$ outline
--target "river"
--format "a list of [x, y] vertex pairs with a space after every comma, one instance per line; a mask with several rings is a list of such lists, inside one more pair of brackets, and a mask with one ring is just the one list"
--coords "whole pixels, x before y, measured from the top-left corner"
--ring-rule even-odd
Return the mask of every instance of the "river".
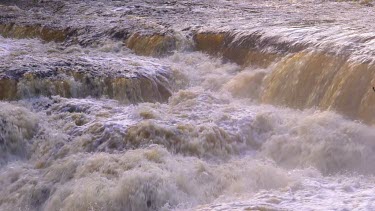
[[117, 211], [175, 210], [375, 210], [375, 93], [372, 88], [375, 84], [374, 48], [375, 38], [375, 12], [370, 1], [352, 2], [310, 0], [292, 1], [197, 0], [185, 1], [89, 1], [67, 0], [31, 1], [21, 0], [0, 2], [0, 210], [62, 211], [111, 210]]

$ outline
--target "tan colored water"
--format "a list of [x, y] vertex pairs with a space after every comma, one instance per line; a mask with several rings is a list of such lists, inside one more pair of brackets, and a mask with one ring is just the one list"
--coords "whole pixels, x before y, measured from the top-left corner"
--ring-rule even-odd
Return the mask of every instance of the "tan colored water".
[[375, 94], [371, 87], [375, 85], [373, 58], [373, 7], [357, 3], [309, 0], [297, 1], [203, 1], [155, 2], [131, 1], [125, 2], [77, 1], [72, 0], [40, 3], [31, 7], [28, 2], [19, 2], [17, 7], [0, 6], [0, 188], [0, 210], [64, 210], [70, 211], [99, 210], [350, 210], [375, 210], [375, 165]]

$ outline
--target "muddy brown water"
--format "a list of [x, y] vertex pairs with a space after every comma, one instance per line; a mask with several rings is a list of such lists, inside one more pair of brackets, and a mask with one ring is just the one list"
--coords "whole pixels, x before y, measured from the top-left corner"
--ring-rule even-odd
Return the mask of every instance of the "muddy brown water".
[[374, 28], [375, 16], [371, 2], [302, 0], [298, 1], [212, 1], [74, 1], [26, 1], [0, 1], [0, 210], [240, 210], [375, 210], [374, 186], [375, 114]]

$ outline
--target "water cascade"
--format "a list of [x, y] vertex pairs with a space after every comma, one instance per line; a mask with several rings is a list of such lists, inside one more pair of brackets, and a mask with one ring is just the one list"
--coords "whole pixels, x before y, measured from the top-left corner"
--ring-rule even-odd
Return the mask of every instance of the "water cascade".
[[131, 211], [168, 210], [374, 210], [375, 154], [375, 104], [374, 31], [375, 15], [370, 2], [301, 0], [293, 1], [192, 0], [170, 1], [87, 1], [73, 0], [34, 1], [20, 0], [16, 2], [5, 0], [0, 5], [0, 210], [52, 211], [56, 210], [127, 210]]

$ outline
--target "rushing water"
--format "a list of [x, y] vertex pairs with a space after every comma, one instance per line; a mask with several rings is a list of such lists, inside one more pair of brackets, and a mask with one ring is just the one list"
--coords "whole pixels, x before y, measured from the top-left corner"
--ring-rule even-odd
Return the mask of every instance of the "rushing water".
[[[5, 37], [0, 36], [0, 144], [0, 210], [44, 210], [48, 211], [59, 210], [83, 211], [90, 210], [217, 210], [375, 210], [375, 128], [375, 95], [370, 86], [375, 81], [372, 46], [374, 37], [367, 25], [371, 21], [358, 16], [372, 13], [368, 7], [355, 4], [305, 0], [301, 3], [270, 1], [251, 3], [240, 1], [220, 1], [220, 6], [212, 2], [188, 1], [159, 3], [152, 1], [145, 3], [137, 1], [104, 3], [97, 0], [91, 3], [75, 1], [65, 4], [61, 2], [49, 5], [57, 14], [37, 7], [26, 10], [29, 6], [20, 4], [21, 8], [0, 6], [0, 10], [5, 12], [1, 23], [17, 18], [16, 24], [4, 27], [0, 23], [0, 31]], [[94, 31], [76, 31], [68, 38], [60, 31], [45, 31], [38, 26], [17, 26], [32, 16], [38, 21], [58, 19], [67, 15], [75, 15], [76, 20], [64, 19], [54, 27], [75, 27], [82, 23], [95, 27]], [[129, 14], [127, 21], [136, 33], [130, 36], [106, 30], [105, 21], [125, 23], [120, 13]], [[175, 30], [173, 37], [148, 34], [143, 36], [138, 32], [142, 26], [146, 30], [164, 30], [167, 26]], [[350, 12], [353, 22], [345, 26], [348, 17], [337, 15], [335, 11]], [[270, 25], [270, 11], [281, 20]], [[327, 12], [326, 16], [313, 16], [321, 8]], [[66, 39], [63, 43], [45, 42], [61, 38]], [[297, 12], [290, 19], [281, 12], [291, 14], [296, 8]], [[222, 14], [231, 14], [239, 19], [227, 18]], [[359, 31], [354, 32], [348, 25], [356, 26]], [[332, 6], [342, 6], [344, 10], [337, 10]], [[150, 22], [144, 15], [156, 19]], [[181, 23], [174, 23], [180, 17]]]

